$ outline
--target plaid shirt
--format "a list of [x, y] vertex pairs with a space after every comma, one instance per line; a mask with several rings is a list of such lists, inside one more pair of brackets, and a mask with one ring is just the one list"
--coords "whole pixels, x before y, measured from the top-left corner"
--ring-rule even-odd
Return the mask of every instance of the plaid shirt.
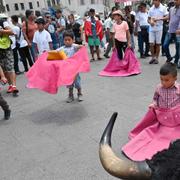
[[175, 107], [175, 106], [180, 104], [180, 84], [176, 83], [170, 88], [163, 88], [162, 85], [158, 85], [158, 86], [154, 94], [153, 100], [155, 105], [161, 108], [170, 108]]

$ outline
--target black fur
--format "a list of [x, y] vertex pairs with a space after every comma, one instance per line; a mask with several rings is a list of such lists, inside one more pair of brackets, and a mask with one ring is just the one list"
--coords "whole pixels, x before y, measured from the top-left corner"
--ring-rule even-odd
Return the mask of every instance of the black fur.
[[149, 165], [152, 170], [152, 176], [151, 180], [180, 180], [180, 139], [170, 144], [170, 146], [168, 150], [164, 150], [154, 155], [151, 160], [147, 160], [148, 165]]

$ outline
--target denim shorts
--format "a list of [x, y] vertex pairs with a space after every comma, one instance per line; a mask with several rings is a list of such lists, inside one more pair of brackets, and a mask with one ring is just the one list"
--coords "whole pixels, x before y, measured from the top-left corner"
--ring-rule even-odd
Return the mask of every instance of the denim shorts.
[[163, 31], [152, 31], [150, 32], [149, 33], [149, 43], [154, 44], [159, 44], [160, 45], [161, 44], [162, 32]]

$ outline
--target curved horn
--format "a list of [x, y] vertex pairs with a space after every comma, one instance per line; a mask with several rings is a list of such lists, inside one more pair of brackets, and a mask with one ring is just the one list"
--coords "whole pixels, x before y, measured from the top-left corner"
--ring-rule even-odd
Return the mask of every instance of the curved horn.
[[148, 165], [145, 161], [141, 162], [135, 162], [130, 160], [126, 158], [125, 160], [120, 158], [116, 156], [111, 147], [111, 136], [114, 124], [117, 117], [118, 113], [115, 112], [112, 116], [101, 138], [99, 146], [99, 154], [102, 165], [107, 172], [116, 177], [129, 180], [150, 180], [151, 178], [151, 170]]

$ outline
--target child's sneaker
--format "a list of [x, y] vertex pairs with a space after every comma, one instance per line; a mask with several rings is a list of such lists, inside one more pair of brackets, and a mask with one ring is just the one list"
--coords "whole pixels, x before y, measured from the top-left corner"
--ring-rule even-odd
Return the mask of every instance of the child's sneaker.
[[9, 85], [7, 92], [8, 93], [12, 93], [12, 90], [13, 86], [11, 85]]
[[70, 103], [74, 101], [74, 96], [69, 96], [66, 101], [68, 103]]
[[79, 102], [83, 101], [83, 95], [82, 94], [78, 94], [78, 98], [77, 99]]
[[4, 113], [4, 120], [9, 120], [10, 119], [11, 111], [12, 110], [7, 109], [9, 110], [5, 110]]

